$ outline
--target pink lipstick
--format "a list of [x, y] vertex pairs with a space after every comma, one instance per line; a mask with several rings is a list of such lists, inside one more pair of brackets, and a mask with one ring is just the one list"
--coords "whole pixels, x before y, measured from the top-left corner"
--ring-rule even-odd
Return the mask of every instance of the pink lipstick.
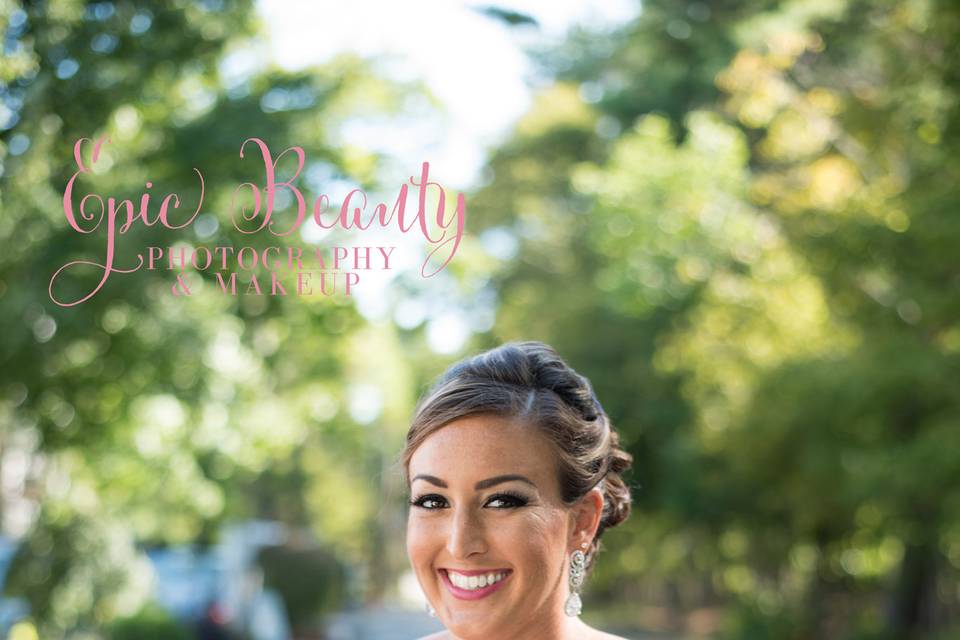
[[[512, 574], [511, 570], [458, 570], [454, 572], [460, 575], [468, 577], [494, 574], [503, 576], [498, 580], [485, 586], [471, 589], [455, 585], [446, 569], [440, 569], [439, 572], [443, 582], [447, 588], [456, 598], [464, 600], [479, 600], [495, 592], [505, 584]], [[463, 585], [462, 579], [457, 580]]]

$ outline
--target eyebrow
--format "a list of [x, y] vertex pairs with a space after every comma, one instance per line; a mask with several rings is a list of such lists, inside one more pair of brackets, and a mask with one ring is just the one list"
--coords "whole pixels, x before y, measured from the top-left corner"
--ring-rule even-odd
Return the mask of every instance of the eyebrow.
[[[524, 476], [515, 474], [508, 474], [493, 477], [477, 482], [474, 486], [475, 490], [482, 490], [505, 482], [514, 481], [520, 481], [528, 484], [536, 488], [536, 484]], [[417, 474], [411, 481], [411, 483], [417, 480], [423, 480], [440, 487], [444, 488], [448, 487], [447, 483], [435, 476], [424, 474]]]

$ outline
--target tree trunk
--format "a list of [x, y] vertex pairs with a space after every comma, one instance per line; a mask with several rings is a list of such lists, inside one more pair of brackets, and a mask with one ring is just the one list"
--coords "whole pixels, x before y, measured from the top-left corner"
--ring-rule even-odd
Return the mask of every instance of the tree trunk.
[[932, 614], [935, 597], [937, 551], [929, 542], [917, 545], [907, 545], [901, 564], [899, 576], [888, 607], [888, 624], [893, 638], [900, 640], [908, 640], [921, 637], [922, 633], [932, 628]]

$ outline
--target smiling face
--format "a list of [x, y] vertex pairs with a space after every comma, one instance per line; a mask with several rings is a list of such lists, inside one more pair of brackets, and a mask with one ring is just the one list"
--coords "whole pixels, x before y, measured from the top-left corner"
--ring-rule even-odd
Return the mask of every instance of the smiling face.
[[551, 444], [537, 429], [508, 419], [490, 416], [472, 416], [456, 420], [433, 433], [414, 451], [409, 463], [411, 502], [407, 532], [407, 552], [422, 588], [444, 624], [458, 639], [544, 637], [544, 630], [563, 626], [563, 599], [567, 596], [566, 561], [569, 553], [586, 538], [577, 537], [578, 519], [575, 511], [561, 501], [556, 455]]

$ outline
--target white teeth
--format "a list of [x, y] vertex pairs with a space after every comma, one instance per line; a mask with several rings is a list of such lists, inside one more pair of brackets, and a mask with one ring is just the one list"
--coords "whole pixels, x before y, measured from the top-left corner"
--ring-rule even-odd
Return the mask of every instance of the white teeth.
[[451, 582], [458, 588], [468, 590], [476, 590], [493, 584], [501, 580], [505, 577], [506, 573], [490, 573], [478, 576], [467, 576], [448, 570], [447, 574]]

